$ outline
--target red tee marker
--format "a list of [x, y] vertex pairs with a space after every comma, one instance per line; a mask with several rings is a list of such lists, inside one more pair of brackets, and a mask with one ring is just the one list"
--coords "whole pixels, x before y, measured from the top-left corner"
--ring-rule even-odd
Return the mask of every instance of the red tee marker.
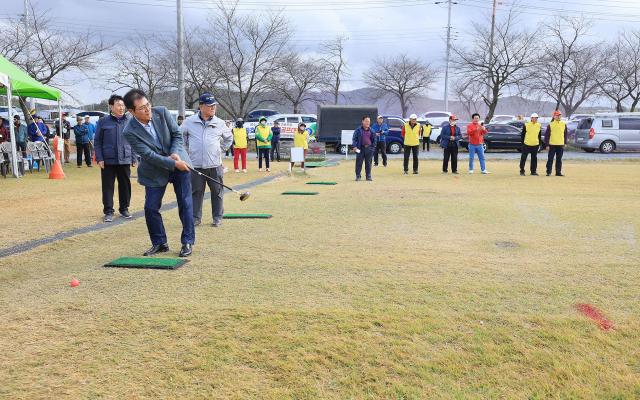
[[72, 287], [76, 287], [79, 286], [80, 283], [79, 280], [78, 280], [74, 278], [70, 283], [71, 288]]
[[613, 322], [607, 319], [602, 312], [601, 312], [595, 307], [589, 304], [583, 303], [578, 303], [576, 306], [577, 310], [583, 315], [597, 323], [600, 329], [605, 330], [609, 330], [614, 328]]

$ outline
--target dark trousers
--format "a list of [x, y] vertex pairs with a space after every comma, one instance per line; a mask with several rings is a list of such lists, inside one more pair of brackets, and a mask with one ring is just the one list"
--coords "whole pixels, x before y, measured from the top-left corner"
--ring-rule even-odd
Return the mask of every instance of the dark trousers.
[[[177, 200], [180, 218], [182, 226], [181, 244], [195, 244], [195, 232], [193, 216], [192, 191], [191, 187], [190, 172], [175, 170], [170, 175], [169, 182], [173, 184], [174, 190]], [[158, 245], [167, 243], [167, 238], [160, 210], [164, 194], [166, 190], [166, 185], [161, 187], [145, 187], [145, 218], [152, 245]]]
[[86, 164], [89, 166], [91, 165], [91, 159], [90, 144], [88, 143], [80, 144], [82, 143], [76, 143], [77, 151], [77, 166], [81, 166], [82, 164], [82, 157], [84, 153], [84, 155]]
[[106, 163], [101, 171], [102, 193], [103, 211], [105, 215], [114, 213], [114, 205], [113, 198], [115, 181], [117, 180], [118, 184], [119, 212], [122, 213], [128, 210], [130, 204], [131, 194], [130, 169], [130, 165], [106, 165]]
[[443, 166], [442, 168], [443, 172], [448, 172], [449, 160], [451, 160], [451, 169], [453, 173], [457, 172], [458, 150], [458, 146], [456, 144], [448, 145], [443, 152], [444, 156], [443, 161]]
[[537, 155], [539, 146], [534, 146], [522, 145], [522, 151], [520, 163], [520, 172], [523, 173], [525, 172], [525, 167], [527, 159], [529, 154], [531, 154], [530, 173], [536, 173], [537, 169]]
[[279, 163], [281, 159], [280, 156], [280, 143], [279, 145], [280, 140], [278, 139], [274, 139], [276, 140], [272, 140], [272, 147], [270, 153], [270, 159], [273, 160], [277, 160]]
[[418, 171], [418, 161], [419, 145], [413, 146], [406, 146], [405, 144], [404, 149], [404, 171], [407, 172], [408, 170], [409, 160], [409, 156], [412, 152], [413, 156], [413, 171], [416, 172]]
[[367, 178], [371, 177], [372, 158], [373, 152], [373, 146], [368, 146], [366, 147], [362, 147], [360, 152], [356, 156], [356, 161], [355, 168], [356, 178], [361, 178], [362, 165], [364, 161], [365, 167], [365, 173]]
[[375, 148], [374, 157], [374, 165], [378, 165], [378, 160], [379, 160], [378, 156], [380, 152], [381, 155], [383, 164], [385, 167], [387, 164], [386, 143], [387, 142], [384, 142], [378, 141]]
[[[193, 216], [195, 220], [202, 220], [202, 208], [205, 191], [207, 184], [211, 193], [211, 204], [213, 221], [218, 221], [222, 220], [224, 211], [223, 208], [223, 201], [224, 189], [221, 185], [210, 180], [196, 173], [192, 173], [191, 177], [193, 212]], [[223, 184], [223, 165], [216, 168], [210, 168], [204, 169], [200, 168], [196, 168], [196, 170], [217, 180]]]
[[264, 158], [267, 170], [269, 167], [270, 169], [270, 149], [268, 148], [259, 148], [258, 154], [259, 162], [259, 169], [263, 168], [262, 167], [262, 162], [263, 158]]
[[561, 174], [562, 166], [562, 158], [564, 150], [564, 145], [549, 145], [548, 160], [546, 166], [546, 170], [547, 174], [551, 174], [554, 158], [554, 156], [556, 160], [555, 171], [557, 175]]
[[430, 151], [430, 138], [428, 137], [423, 137], [422, 142], [422, 150], [424, 151], [426, 145], [426, 151]]

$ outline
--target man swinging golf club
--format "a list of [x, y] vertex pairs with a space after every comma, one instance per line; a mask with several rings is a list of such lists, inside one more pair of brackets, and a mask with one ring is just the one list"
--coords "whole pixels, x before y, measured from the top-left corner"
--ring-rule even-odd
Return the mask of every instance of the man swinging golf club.
[[138, 182], [145, 187], [145, 218], [152, 245], [143, 255], [148, 256], [169, 251], [167, 238], [160, 210], [167, 184], [172, 182], [177, 200], [182, 229], [180, 257], [186, 257], [192, 254], [192, 247], [195, 242], [195, 235], [190, 174], [190, 159], [183, 146], [183, 137], [178, 125], [167, 109], [163, 107], [152, 107], [145, 93], [138, 89], [132, 89], [124, 95], [125, 106], [133, 116], [123, 130], [123, 135], [135, 152], [141, 158], [138, 169]]

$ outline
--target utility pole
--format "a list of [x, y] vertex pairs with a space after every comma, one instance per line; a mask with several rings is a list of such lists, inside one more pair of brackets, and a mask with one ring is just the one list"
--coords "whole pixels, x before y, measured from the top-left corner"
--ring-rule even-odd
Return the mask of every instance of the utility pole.
[[491, 26], [490, 38], [489, 49], [489, 56], [487, 90], [487, 99], [490, 99], [492, 90], [491, 91], [492, 81], [492, 77], [493, 73], [492, 69], [494, 44], [495, 28], [496, 14], [497, 0], [493, 0], [493, 4]]
[[183, 0], [177, 0], [177, 37], [178, 59], [177, 73], [178, 75], [178, 115], [185, 117], [185, 91], [184, 68], [184, 31], [183, 8]]
[[[24, 0], [24, 23], [25, 45], [26, 62], [27, 68], [31, 62], [30, 51], [30, 42], [29, 37], [30, 39], [29, 20], [29, 10], [30, 6], [29, 4], [29, 0]], [[35, 102], [34, 98], [29, 98], [28, 105], [29, 103], [29, 112], [35, 108]], [[28, 118], [29, 117], [25, 116], [25, 122], [28, 123]]]
[[452, 0], [447, 0], [448, 6], [448, 13], [447, 36], [446, 61], [445, 74], [444, 102], [444, 111], [449, 111], [448, 97], [449, 91], [448, 84], [449, 86], [449, 67], [450, 61], [451, 39], [451, 24], [452, 4]]

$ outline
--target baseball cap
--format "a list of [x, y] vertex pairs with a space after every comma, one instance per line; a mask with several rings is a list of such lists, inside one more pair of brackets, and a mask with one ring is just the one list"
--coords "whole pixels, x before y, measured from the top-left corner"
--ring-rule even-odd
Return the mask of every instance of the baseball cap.
[[306, 124], [303, 122], [301, 122], [297, 125], [300, 127], [300, 126], [304, 126], [306, 129]]
[[553, 116], [561, 115], [563, 114], [559, 111], [561, 110], [556, 110], [553, 112]]
[[209, 93], [203, 93], [199, 98], [199, 102], [200, 104], [209, 105], [214, 105], [218, 104], [213, 95]]
[[378, 115], [377, 118], [378, 119], [383, 118], [383, 116], [382, 115]]
[[537, 113], [532, 113], [531, 116], [531, 118], [537, 118], [539, 117]]
[[411, 114], [409, 118], [410, 119], [417, 119], [417, 115], [415, 114]]

